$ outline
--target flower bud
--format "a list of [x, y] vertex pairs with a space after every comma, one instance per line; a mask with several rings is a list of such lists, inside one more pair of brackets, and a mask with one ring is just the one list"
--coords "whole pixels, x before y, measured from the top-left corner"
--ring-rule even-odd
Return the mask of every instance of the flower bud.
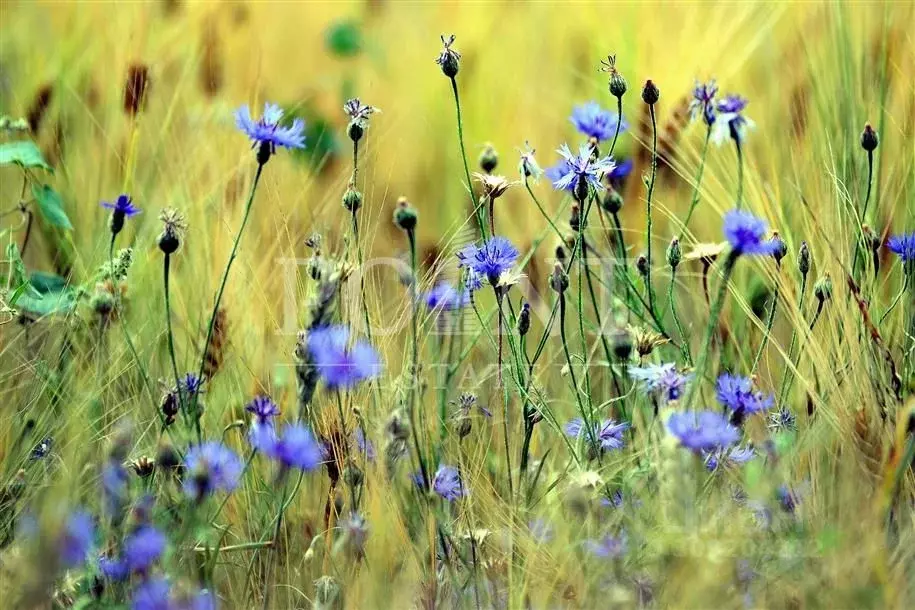
[[561, 294], [569, 287], [569, 278], [562, 265], [563, 264], [557, 262], [550, 277], [550, 285], [553, 290], [560, 294]]
[[610, 339], [614, 355], [621, 361], [628, 361], [631, 355], [634, 346], [632, 336], [630, 332], [623, 328], [617, 328], [611, 332]]
[[605, 191], [603, 196], [601, 199], [601, 205], [604, 210], [611, 214], [617, 214], [623, 206], [624, 201], [619, 193], [614, 189], [610, 188]]
[[643, 253], [638, 256], [636, 264], [637, 270], [640, 276], [647, 278], [649, 274], [649, 262], [646, 255]]
[[519, 336], [524, 336], [530, 331], [530, 312], [531, 308], [529, 303], [525, 302], [522, 306], [517, 323], [517, 328]]
[[805, 275], [810, 271], [811, 263], [811, 257], [808, 245], [806, 241], [803, 241], [800, 247], [798, 257], [798, 268], [801, 274]]
[[364, 134], [365, 130], [364, 126], [363, 121], [359, 120], [353, 120], [348, 124], [347, 133], [348, 137], [355, 143], [356, 143], [361, 139]]
[[878, 134], [868, 122], [865, 126], [861, 136], [861, 145], [864, 150], [868, 152], [873, 152], [878, 147], [879, 141]]
[[351, 184], [344, 193], [342, 200], [343, 207], [351, 213], [354, 214], [360, 209], [363, 199], [363, 195]]
[[645, 82], [642, 92], [642, 100], [649, 105], [653, 105], [658, 102], [660, 94], [658, 87], [650, 79]]
[[832, 285], [831, 279], [827, 274], [818, 280], [814, 287], [814, 294], [819, 301], [825, 301], [831, 299], [833, 286]]
[[781, 261], [787, 254], [788, 249], [786, 244], [777, 231], [773, 233], [771, 241], [774, 245], [772, 255], [776, 262], [776, 263], [780, 265]]
[[570, 212], [569, 225], [572, 230], [578, 232], [581, 230], [581, 208], [578, 203], [574, 203], [571, 205]]
[[399, 197], [394, 213], [394, 224], [406, 232], [411, 232], [415, 230], [418, 218], [418, 214], [415, 208], [409, 203], [405, 197]]
[[671, 241], [666, 252], [667, 264], [675, 271], [682, 259], [682, 252], [678, 238], [674, 237]]
[[487, 143], [480, 155], [479, 162], [480, 167], [486, 174], [490, 174], [498, 166], [498, 153], [491, 143]]
[[460, 66], [460, 53], [450, 47], [455, 42], [455, 35], [452, 34], [448, 37], [441, 35], [441, 39], [443, 44], [443, 48], [435, 62], [440, 65], [443, 74], [447, 77], [453, 79], [458, 73]]

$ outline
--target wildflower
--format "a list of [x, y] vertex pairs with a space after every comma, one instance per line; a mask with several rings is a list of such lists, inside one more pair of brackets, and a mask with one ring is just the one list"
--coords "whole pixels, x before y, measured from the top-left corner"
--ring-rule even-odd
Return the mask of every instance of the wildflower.
[[617, 113], [605, 110], [596, 102], [592, 101], [587, 103], [574, 107], [570, 120], [578, 131], [589, 138], [595, 138], [598, 142], [612, 139], [618, 130], [622, 132], [628, 130], [628, 123]]
[[473, 177], [480, 183], [483, 188], [483, 195], [490, 200], [495, 200], [506, 192], [514, 183], [509, 181], [504, 177], [474, 172]]
[[774, 412], [769, 415], [768, 428], [774, 432], [777, 432], [785, 430], [794, 430], [796, 427], [796, 419], [792, 412], [786, 407], [782, 407], [782, 408]]
[[361, 381], [378, 376], [382, 369], [379, 355], [370, 344], [362, 340], [356, 340], [350, 345], [350, 332], [347, 327], [340, 325], [318, 327], [309, 331], [307, 338], [307, 346], [313, 362], [319, 374], [330, 388], [350, 388], [355, 386]]
[[445, 465], [441, 465], [435, 473], [432, 483], [432, 487], [433, 491], [444, 499], [450, 501], [455, 501], [468, 494], [463, 487], [459, 472], [455, 467]]
[[253, 415], [258, 422], [264, 424], [269, 423], [272, 419], [280, 414], [280, 410], [277, 404], [269, 397], [265, 395], [258, 395], [246, 405], [245, 410]]
[[730, 424], [726, 418], [718, 413], [707, 411], [674, 413], [668, 418], [667, 426], [670, 432], [679, 440], [681, 445], [689, 449], [698, 455], [704, 452], [709, 453], [729, 447], [737, 442], [740, 436], [739, 430]]
[[321, 446], [315, 439], [309, 428], [302, 424], [296, 423], [286, 425], [282, 433], [267, 451], [269, 456], [279, 462], [285, 468], [295, 468], [305, 471], [312, 471], [324, 462], [324, 452]]
[[445, 282], [439, 282], [434, 288], [423, 295], [423, 299], [427, 307], [431, 310], [455, 310], [465, 307], [469, 302], [469, 293], [467, 288], [460, 290]]
[[678, 267], [682, 259], [682, 250], [680, 246], [678, 238], [673, 237], [666, 251], [666, 257], [668, 265], [674, 270]]
[[519, 336], [524, 336], [530, 331], [530, 316], [531, 308], [529, 302], [525, 301], [523, 304], [518, 316], [517, 325], [517, 329]]
[[130, 196], [126, 194], [122, 194], [113, 202], [107, 202], [103, 201], [100, 205], [104, 208], [111, 210], [111, 214], [109, 224], [110, 231], [113, 236], [121, 232], [124, 225], [125, 219], [140, 213], [141, 211], [138, 207], [134, 205]]
[[538, 182], [540, 178], [544, 173], [534, 157], [535, 149], [531, 148], [529, 143], [525, 142], [525, 148], [519, 150], [520, 156], [518, 170], [523, 179], [531, 178], [534, 183]]
[[766, 396], [759, 392], [753, 392], [752, 381], [748, 378], [724, 373], [719, 376], [716, 386], [716, 397], [718, 401], [732, 412], [732, 423], [739, 426], [746, 416], [770, 410], [774, 402], [774, 395]]
[[234, 452], [221, 443], [214, 441], [209, 441], [191, 447], [185, 455], [184, 464], [186, 472], [184, 484], [184, 491], [188, 496], [199, 500], [216, 491], [232, 492], [238, 484], [243, 469], [242, 462]]
[[607, 419], [602, 423], [594, 422], [593, 436], [586, 431], [584, 421], [580, 418], [575, 418], [568, 422], [565, 428], [565, 432], [569, 437], [579, 439], [583, 438], [589, 441], [593, 438], [602, 449], [608, 451], [621, 449], [624, 445], [623, 432], [629, 428], [629, 424], [625, 422], [618, 423], [611, 419]]
[[778, 232], [774, 231], [770, 240], [773, 250], [772, 255], [775, 260], [777, 265], [780, 266], [781, 261], [787, 254], [788, 250], [787, 245], [781, 237]]
[[203, 387], [204, 379], [193, 373], [188, 373], [178, 379], [178, 389], [187, 396], [190, 397], [203, 392]]
[[395, 208], [393, 219], [396, 226], [408, 233], [414, 231], [416, 227], [418, 219], [418, 213], [415, 208], [411, 205], [405, 197], [400, 197]]
[[609, 508], [619, 508], [623, 506], [624, 502], [624, 498], [621, 490], [617, 489], [611, 493], [609, 497], [601, 497], [600, 502], [601, 506]]
[[514, 247], [508, 239], [500, 236], [495, 236], [484, 242], [481, 246], [469, 245], [457, 253], [460, 267], [468, 269], [481, 278], [486, 278], [492, 286], [496, 286], [501, 275], [513, 267], [519, 254], [518, 250]]
[[365, 518], [357, 513], [352, 513], [340, 523], [340, 528], [343, 533], [345, 542], [350, 552], [359, 557], [363, 556], [365, 547], [369, 532], [367, 522]]
[[349, 116], [350, 120], [347, 130], [348, 135], [354, 143], [359, 141], [368, 127], [371, 115], [377, 112], [382, 112], [378, 108], [364, 104], [357, 98], [351, 98], [343, 106], [345, 113]]
[[128, 476], [125, 469], [118, 459], [110, 459], [102, 469], [101, 476], [102, 497], [106, 510], [109, 515], [115, 516], [119, 514], [127, 500]]
[[627, 82], [619, 72], [616, 67], [616, 59], [615, 55], [608, 55], [607, 60], [601, 60], [602, 68], [601, 66], [600, 71], [609, 73], [608, 86], [609, 92], [620, 101], [627, 89]]
[[558, 190], [571, 190], [579, 201], [583, 201], [591, 188], [599, 190], [603, 176], [614, 169], [615, 164], [609, 156], [593, 159], [590, 146], [586, 144], [582, 144], [579, 149], [579, 154], [574, 156], [566, 144], [556, 151], [563, 157], [565, 164], [561, 164], [551, 170], [552, 174], [553, 186]]
[[164, 254], [169, 255], [174, 253], [179, 249], [182, 239], [187, 228], [187, 223], [184, 215], [172, 208], [167, 208], [161, 212], [159, 218], [163, 223], [163, 231], [159, 236], [157, 242], [160, 249]]
[[252, 148], [258, 147], [257, 160], [261, 165], [265, 164], [271, 155], [275, 154], [277, 146], [293, 149], [300, 149], [305, 147], [304, 120], [296, 118], [291, 126], [285, 127], [279, 125], [284, 113], [277, 104], [265, 103], [262, 119], [253, 121], [249, 107], [245, 105], [238, 109], [235, 114], [237, 128], [247, 135], [252, 140]]
[[490, 142], [484, 145], [479, 158], [479, 165], [485, 174], [490, 174], [495, 170], [498, 165], [498, 154], [495, 148]]
[[861, 136], [861, 145], [863, 149], [869, 153], [871, 153], [878, 147], [879, 141], [878, 134], [868, 122], [865, 126]]
[[35, 446], [30, 453], [29, 460], [40, 460], [46, 457], [50, 452], [53, 445], [53, 441], [52, 437], [46, 437]]
[[99, 571], [103, 577], [111, 581], [118, 582], [124, 581], [129, 575], [129, 569], [126, 563], [120, 559], [116, 559], [104, 556], [100, 556], [97, 563]]
[[457, 75], [460, 66], [459, 61], [461, 57], [460, 53], [451, 48], [456, 38], [454, 34], [449, 35], [447, 38], [443, 33], [440, 38], [444, 47], [435, 61], [441, 68], [444, 75], [452, 79]]
[[800, 502], [800, 496], [799, 492], [786, 485], [780, 485], [776, 491], [776, 496], [783, 511], [787, 513], [793, 514]]
[[624, 555], [627, 550], [627, 537], [624, 531], [618, 536], [607, 535], [597, 540], [586, 540], [584, 544], [589, 553], [597, 557], [608, 559], [615, 559]]
[[652, 106], [658, 102], [660, 95], [657, 85], [650, 79], [646, 81], [641, 94], [643, 102], [651, 106]]
[[149, 525], [144, 525], [137, 529], [125, 540], [123, 553], [126, 564], [131, 572], [146, 572], [161, 556], [165, 549], [166, 543], [166, 536], [157, 529]]
[[157, 577], [144, 580], [134, 591], [131, 600], [131, 610], [172, 610], [173, 606], [171, 595], [171, 587], [169, 581], [162, 577]]
[[677, 371], [675, 363], [667, 363], [662, 365], [651, 364], [641, 367], [632, 367], [628, 369], [631, 377], [642, 384], [643, 389], [648, 393], [656, 393], [664, 400], [677, 400], [682, 396], [686, 385], [691, 379], [691, 375], [684, 374]]
[[906, 269], [915, 268], [915, 232], [910, 232], [889, 237], [887, 241], [887, 248], [892, 252], [898, 256]]
[[366, 435], [362, 427], [357, 427], [354, 431], [354, 438], [356, 446], [359, 452], [364, 455], [366, 460], [370, 461], [374, 461], [376, 454], [374, 445], [370, 439]]
[[693, 91], [693, 99], [690, 101], [688, 110], [691, 120], [695, 120], [701, 115], [707, 126], [711, 127], [715, 121], [715, 104], [718, 88], [716, 81], [713, 79], [705, 83], [696, 82]]
[[612, 184], [619, 184], [631, 173], [634, 166], [634, 162], [630, 157], [615, 164], [612, 170], [605, 174], [605, 178]]
[[725, 237], [737, 255], [760, 256], [773, 255], [779, 244], [763, 239], [768, 229], [765, 221], [746, 211], [734, 209], [725, 214], [723, 224], [723, 230]]
[[67, 568], [75, 568], [81, 566], [85, 561], [94, 543], [95, 535], [95, 526], [92, 518], [88, 512], [78, 510], [71, 513], [65, 521], [58, 543], [59, 556], [62, 564]]
[[714, 471], [722, 465], [735, 464], [741, 464], [746, 462], [755, 457], [756, 453], [752, 447], [738, 447], [736, 446], [729, 449], [716, 451], [707, 455], [705, 464], [708, 471]]
[[738, 146], [742, 144], [746, 137], [747, 131], [755, 127], [755, 123], [750, 119], [742, 114], [749, 101], [737, 95], [729, 95], [717, 102], [716, 109], [718, 113], [712, 128], [711, 139], [718, 145], [722, 145], [729, 136]]

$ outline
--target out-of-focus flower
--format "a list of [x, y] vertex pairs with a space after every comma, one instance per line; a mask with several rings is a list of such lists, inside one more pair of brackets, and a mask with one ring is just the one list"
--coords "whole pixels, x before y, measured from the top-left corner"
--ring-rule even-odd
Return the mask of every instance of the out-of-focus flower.
[[713, 79], [705, 83], [696, 82], [693, 91], [693, 98], [689, 104], [689, 114], [691, 120], [695, 120], [701, 116], [706, 124], [710, 127], [714, 124], [716, 116], [716, 109], [715, 104], [718, 88], [716, 81]]
[[628, 123], [616, 113], [604, 109], [596, 102], [592, 101], [574, 107], [570, 120], [578, 131], [589, 138], [595, 138], [598, 142], [613, 139], [618, 126], [621, 133], [628, 129]]
[[740, 433], [738, 429], [731, 425], [725, 417], [718, 413], [709, 411], [673, 413], [668, 420], [667, 425], [668, 429], [679, 441], [681, 445], [698, 454], [705, 453], [712, 453], [718, 450], [727, 448], [736, 443], [740, 437]]
[[320, 376], [330, 388], [350, 388], [365, 380], [376, 377], [381, 373], [382, 367], [379, 354], [367, 341], [357, 340], [350, 345], [350, 332], [347, 327], [340, 325], [318, 327], [308, 332], [307, 341], [308, 350]]
[[167, 540], [164, 534], [153, 526], [145, 525], [135, 530], [124, 542], [123, 558], [131, 572], [146, 572], [161, 556], [165, 549]]
[[777, 248], [777, 244], [765, 239], [768, 227], [765, 221], [746, 211], [734, 209], [725, 214], [723, 224], [723, 230], [725, 237], [735, 252], [740, 255], [753, 256], [771, 256]]
[[470, 296], [467, 288], [459, 290], [446, 282], [440, 282], [433, 288], [424, 294], [422, 298], [426, 305], [430, 310], [436, 310], [445, 311], [461, 309], [469, 303]]
[[597, 540], [586, 540], [584, 544], [586, 549], [594, 556], [606, 559], [615, 559], [624, 555], [627, 550], [627, 537], [624, 531], [618, 536], [607, 535]]
[[458, 469], [452, 466], [445, 465], [441, 465], [435, 473], [432, 483], [432, 488], [435, 493], [448, 501], [455, 501], [468, 494], [460, 477]]
[[242, 462], [234, 452], [221, 443], [214, 441], [208, 441], [198, 445], [192, 446], [186, 454], [184, 460], [185, 470], [184, 491], [190, 497], [199, 500], [216, 491], [232, 492], [238, 484], [243, 468]]
[[711, 138], [716, 144], [721, 145], [730, 137], [740, 146], [745, 140], [748, 131], [755, 127], [755, 123], [742, 113], [748, 104], [748, 99], [735, 95], [729, 95], [718, 101], [716, 109], [718, 113], [712, 128]]
[[623, 432], [629, 428], [629, 424], [625, 422], [618, 423], [611, 419], [608, 419], [601, 423], [595, 422], [593, 432], [589, 433], [586, 428], [584, 421], [580, 418], [574, 418], [566, 424], [565, 431], [569, 437], [577, 439], [583, 439], [589, 442], [593, 440], [599, 444], [601, 448], [608, 451], [620, 449], [624, 446]]
[[309, 428], [302, 423], [287, 424], [272, 446], [266, 450], [269, 456], [279, 462], [285, 468], [295, 468], [305, 471], [314, 470], [324, 462], [324, 452], [321, 446], [316, 440]]
[[676, 400], [681, 397], [686, 385], [691, 380], [691, 375], [684, 374], [677, 371], [675, 363], [667, 363], [665, 364], [648, 364], [642, 367], [629, 367], [628, 371], [631, 377], [640, 383], [645, 391], [649, 393], [656, 393], [664, 400]]
[[92, 518], [89, 513], [81, 510], [71, 512], [65, 521], [58, 542], [58, 549], [61, 562], [66, 568], [75, 568], [81, 566], [86, 560], [94, 544], [95, 536], [95, 526]]
[[751, 379], [724, 373], [719, 376], [716, 385], [716, 397], [718, 401], [732, 412], [732, 422], [739, 425], [746, 416], [767, 411], [774, 405], [774, 395], [767, 396], [758, 391], [754, 391]]
[[714, 471], [720, 467], [732, 464], [741, 464], [746, 462], [755, 457], [756, 453], [752, 447], [733, 447], [729, 449], [717, 451], [708, 455], [705, 462], [707, 470]]

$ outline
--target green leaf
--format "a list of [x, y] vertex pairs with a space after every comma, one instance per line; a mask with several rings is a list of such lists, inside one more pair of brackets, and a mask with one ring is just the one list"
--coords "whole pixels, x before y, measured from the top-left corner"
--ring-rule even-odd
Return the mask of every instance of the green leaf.
[[339, 57], [351, 57], [359, 54], [363, 46], [362, 34], [358, 24], [353, 21], [341, 21], [331, 25], [327, 31], [325, 37], [325, 42], [328, 49], [335, 55]]
[[58, 193], [49, 186], [32, 184], [32, 193], [38, 204], [43, 218], [55, 226], [65, 229], [73, 229], [72, 225], [67, 215], [63, 209], [63, 203]]
[[72, 289], [68, 288], [60, 291], [52, 291], [43, 293], [36, 291], [23, 293], [18, 299], [15, 305], [20, 310], [39, 317], [47, 316], [52, 314], [69, 312], [73, 309], [76, 303], [76, 296]]
[[29, 284], [28, 275], [17, 244], [12, 242], [7, 245], [6, 252], [6, 261], [10, 266], [12, 272], [10, 278], [9, 288], [16, 288], [20, 286]]
[[37, 291], [42, 293], [53, 292], [60, 292], [67, 288], [68, 282], [64, 277], [51, 273], [39, 271], [31, 272], [30, 280], [31, 286]]
[[0, 165], [15, 164], [25, 168], [40, 168], [48, 171], [53, 172], [53, 168], [46, 162], [37, 146], [32, 141], [14, 141], [0, 144]]

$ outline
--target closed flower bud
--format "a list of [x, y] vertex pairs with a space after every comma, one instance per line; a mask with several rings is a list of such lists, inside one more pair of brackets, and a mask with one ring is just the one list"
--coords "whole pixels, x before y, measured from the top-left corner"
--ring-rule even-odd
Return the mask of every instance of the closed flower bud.
[[865, 242], [870, 251], [875, 252], [879, 250], [881, 243], [880, 237], [873, 230], [870, 226], [865, 224], [862, 228]]
[[811, 254], [807, 242], [803, 241], [800, 247], [798, 257], [798, 268], [801, 274], [805, 275], [810, 271], [811, 265]]
[[788, 249], [786, 244], [777, 231], [773, 233], [771, 240], [774, 245], [772, 255], [776, 262], [776, 263], [780, 265], [782, 259], [787, 255]]
[[517, 328], [519, 336], [524, 336], [530, 331], [530, 304], [526, 301], [522, 306], [517, 323]]
[[861, 145], [864, 150], [868, 152], [873, 152], [878, 147], [879, 141], [878, 134], [868, 122], [865, 126], [861, 136]]
[[621, 195], [614, 189], [610, 188], [605, 191], [601, 200], [601, 207], [610, 214], [617, 214], [623, 206], [624, 201]]
[[186, 220], [182, 214], [176, 210], [172, 209], [166, 209], [161, 213], [159, 218], [163, 223], [163, 230], [158, 239], [158, 246], [163, 253], [167, 255], [172, 254], [178, 250], [181, 244], [181, 240], [187, 227]]
[[636, 265], [638, 273], [644, 278], [647, 278], [649, 273], [649, 262], [645, 254], [640, 254], [637, 260]]
[[611, 332], [610, 340], [613, 352], [616, 357], [622, 361], [628, 361], [631, 355], [634, 346], [632, 334], [624, 328], [617, 328]]
[[363, 199], [363, 195], [357, 190], [351, 184], [344, 193], [342, 200], [343, 207], [351, 213], [354, 214], [360, 209]]
[[601, 70], [609, 73], [608, 87], [610, 94], [620, 100], [627, 90], [627, 83], [623, 76], [616, 70], [616, 59], [615, 55], [609, 55], [606, 61], [602, 61], [603, 66]]
[[642, 92], [642, 100], [649, 105], [654, 105], [659, 99], [660, 93], [658, 88], [650, 79], [645, 82]]
[[355, 143], [359, 141], [364, 134], [365, 130], [363, 122], [359, 120], [353, 120], [348, 124], [347, 133], [348, 137]]
[[394, 212], [394, 224], [406, 232], [411, 232], [415, 230], [417, 224], [418, 216], [416, 209], [412, 207], [405, 197], [400, 197]]
[[136, 475], [142, 478], [147, 478], [153, 474], [155, 467], [155, 462], [147, 456], [142, 456], [131, 463], [131, 465]]
[[490, 174], [498, 166], [498, 153], [492, 144], [487, 143], [480, 155], [479, 160], [480, 167], [485, 173]]
[[676, 270], [682, 259], [682, 252], [678, 238], [674, 237], [670, 243], [667, 250], [666, 255], [668, 265], [673, 269]]
[[569, 278], [562, 265], [557, 262], [550, 277], [550, 285], [552, 289], [561, 294], [569, 287]]
[[443, 74], [447, 77], [453, 79], [458, 73], [460, 66], [460, 61], [461, 55], [451, 47], [455, 40], [455, 34], [449, 36], [441, 35], [441, 40], [443, 44], [443, 48], [435, 62], [440, 65]]
[[569, 224], [572, 230], [577, 232], [581, 230], [581, 209], [579, 203], [573, 203], [570, 209], [570, 215]]
[[814, 287], [814, 294], [819, 301], [825, 301], [831, 299], [833, 286], [832, 285], [831, 279], [827, 274], [818, 280]]
[[556, 245], [555, 254], [557, 261], [565, 261], [566, 257], [566, 253], [565, 248], [563, 244]]

